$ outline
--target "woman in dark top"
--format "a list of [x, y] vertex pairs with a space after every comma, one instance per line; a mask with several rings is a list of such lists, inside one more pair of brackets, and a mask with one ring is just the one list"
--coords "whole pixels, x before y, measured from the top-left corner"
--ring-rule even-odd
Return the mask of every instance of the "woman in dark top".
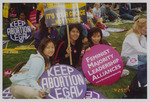
[[133, 17], [135, 16], [131, 15], [131, 11], [128, 4], [126, 3], [121, 3], [120, 7], [119, 8], [119, 14], [122, 19], [134, 20], [133, 19], [135, 18]]
[[69, 42], [71, 47], [68, 47], [67, 32], [66, 30], [66, 34], [63, 37], [58, 43], [56, 49], [55, 61], [60, 64], [66, 64], [70, 65], [70, 63], [69, 56], [71, 52], [72, 56], [72, 65], [73, 67], [77, 67], [78, 66], [78, 62], [80, 57], [82, 46], [83, 45], [82, 42], [83, 37], [81, 33], [81, 31], [82, 33], [81, 28], [79, 24], [71, 24], [73, 25], [69, 25], [69, 32], [70, 42]]

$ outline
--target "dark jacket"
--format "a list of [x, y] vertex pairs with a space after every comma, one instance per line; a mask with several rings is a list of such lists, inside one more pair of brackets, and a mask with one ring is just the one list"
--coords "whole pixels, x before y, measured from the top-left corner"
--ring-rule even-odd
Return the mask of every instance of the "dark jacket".
[[127, 14], [125, 13], [130, 14], [130, 10], [129, 5], [123, 6], [125, 5], [120, 5], [119, 10], [119, 15], [125, 14]]
[[[56, 49], [55, 58], [55, 62], [61, 64], [65, 64], [70, 65], [70, 58], [68, 57], [69, 58], [65, 58], [65, 54], [67, 54], [66, 49], [67, 49], [66, 42], [65, 41], [61, 41], [57, 46]], [[78, 65], [79, 60], [81, 52], [81, 50], [77, 50], [77, 45], [72, 45], [71, 43], [71, 47], [72, 53], [71, 52], [72, 56], [72, 65], [73, 67], [77, 67]]]
[[34, 44], [36, 48], [37, 50], [40, 43], [41, 40], [46, 37], [47, 38], [48, 37], [52, 38], [54, 42], [57, 42], [59, 40], [59, 36], [58, 32], [56, 28], [51, 28], [51, 33], [47, 35], [48, 34], [40, 34], [40, 30], [36, 31], [34, 35], [34, 40], [35, 38]]

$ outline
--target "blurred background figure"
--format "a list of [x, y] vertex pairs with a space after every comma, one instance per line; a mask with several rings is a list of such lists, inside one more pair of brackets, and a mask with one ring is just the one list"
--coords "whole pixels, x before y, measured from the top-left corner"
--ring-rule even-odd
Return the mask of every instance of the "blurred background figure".
[[120, 7], [119, 8], [119, 12], [120, 18], [124, 19], [133, 20], [134, 16], [132, 14], [131, 16], [131, 11], [128, 4], [126, 3], [121, 3]]
[[45, 17], [44, 15], [40, 21], [40, 26], [39, 30], [36, 31], [34, 35], [34, 40], [35, 38], [34, 44], [36, 49], [37, 49], [40, 43], [43, 38], [51, 38], [56, 44], [57, 40], [58, 42], [59, 36], [57, 29], [54, 27], [46, 27], [45, 21]]
[[112, 3], [106, 3], [102, 5], [100, 9], [101, 9], [101, 16], [102, 16], [104, 21], [108, 19], [109, 21], [113, 21], [117, 19], [119, 18], [117, 17], [121, 16], [115, 12], [111, 9]]

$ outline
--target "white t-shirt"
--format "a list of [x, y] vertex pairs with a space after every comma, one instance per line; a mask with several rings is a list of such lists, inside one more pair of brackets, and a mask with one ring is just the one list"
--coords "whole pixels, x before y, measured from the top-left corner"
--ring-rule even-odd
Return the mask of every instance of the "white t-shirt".
[[131, 66], [139, 64], [138, 63], [138, 55], [147, 55], [147, 49], [142, 47], [139, 41], [138, 36], [134, 33], [130, 34], [125, 38], [125, 39], [123, 43], [122, 48], [121, 56], [126, 56], [128, 59], [127, 65]]
[[147, 49], [147, 41], [145, 36], [143, 34], [141, 37], [141, 46], [146, 49]]
[[101, 17], [101, 12], [100, 8], [96, 9], [97, 8], [93, 8], [93, 12], [95, 16], [97, 16]]
[[91, 12], [87, 12], [87, 18], [89, 19], [93, 19], [93, 16]]

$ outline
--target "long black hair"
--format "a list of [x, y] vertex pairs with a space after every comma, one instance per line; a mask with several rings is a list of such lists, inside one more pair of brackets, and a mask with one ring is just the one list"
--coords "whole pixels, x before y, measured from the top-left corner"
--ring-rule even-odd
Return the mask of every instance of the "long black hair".
[[[77, 28], [78, 29], [80, 33], [79, 37], [76, 41], [75, 47], [77, 48], [77, 51], [81, 51], [83, 45], [82, 41], [83, 37], [81, 26], [80, 24], [73, 24], [69, 25], [69, 33], [70, 35], [70, 31], [74, 28]], [[64, 42], [65, 40], [65, 46], [67, 49], [68, 45], [67, 34], [67, 28], [65, 28], [65, 34], [62, 39]]]
[[91, 42], [91, 37], [92, 37], [94, 33], [100, 33], [101, 38], [99, 43], [102, 44], [103, 43], [102, 40], [102, 34], [103, 36], [101, 29], [96, 27], [91, 28], [88, 32], [88, 37], [87, 37], [89, 42], [93, 45], [92, 40]]

